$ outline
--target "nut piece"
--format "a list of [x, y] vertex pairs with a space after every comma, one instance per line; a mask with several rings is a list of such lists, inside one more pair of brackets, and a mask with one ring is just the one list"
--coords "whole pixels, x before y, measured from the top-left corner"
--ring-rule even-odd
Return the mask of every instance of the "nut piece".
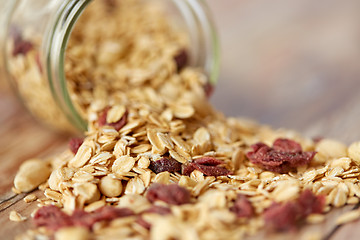
[[72, 239], [81, 240], [85, 240], [89, 239], [89, 233], [87, 229], [80, 227], [66, 227], [68, 228], [63, 228], [56, 232], [55, 235], [55, 240], [68, 240]]
[[355, 142], [350, 145], [348, 149], [348, 154], [351, 159], [358, 165], [360, 165], [360, 140], [359, 142]]
[[11, 210], [9, 217], [10, 221], [19, 222], [25, 221], [27, 218], [23, 216], [17, 212], [13, 210], [12, 212]]
[[29, 203], [35, 201], [37, 198], [38, 197], [34, 194], [31, 194], [27, 195], [24, 199], [23, 198], [24, 202]]
[[45, 162], [41, 160], [37, 159], [32, 159], [26, 161], [21, 165], [19, 170], [16, 175], [14, 180], [14, 184], [15, 188], [22, 192], [28, 192], [35, 189], [36, 188], [42, 183], [46, 181], [49, 176], [51, 172], [49, 165]]
[[107, 197], [114, 197], [119, 196], [122, 192], [122, 183], [120, 180], [112, 178], [111, 176], [105, 176], [100, 180], [99, 187], [101, 193]]

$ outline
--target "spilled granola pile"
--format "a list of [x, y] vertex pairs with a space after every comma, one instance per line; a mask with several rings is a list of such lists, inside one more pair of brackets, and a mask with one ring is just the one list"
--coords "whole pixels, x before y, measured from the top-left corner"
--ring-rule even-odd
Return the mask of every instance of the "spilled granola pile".
[[[325, 139], [315, 141], [288, 130], [276, 130], [241, 119], [227, 118], [209, 104], [207, 78], [201, 71], [188, 65], [187, 42], [168, 25], [166, 19], [156, 8], [140, 4], [134, 0], [125, 0], [110, 6], [96, 1], [89, 8], [76, 27], [67, 51], [67, 76], [72, 99], [81, 113], [88, 119], [89, 129], [84, 138], [70, 139], [68, 150], [46, 161], [31, 159], [22, 165], [14, 180], [15, 192], [29, 192], [39, 187], [45, 196], [37, 200], [40, 207], [30, 216], [35, 226], [18, 239], [52, 238], [59, 239], [195, 239], [240, 239], [245, 236], [254, 234], [261, 229], [272, 231], [286, 231], [293, 230], [307, 223], [319, 223], [325, 218], [323, 214], [334, 208], [358, 203], [360, 195], [360, 143], [354, 143], [349, 147], [335, 140]], [[115, 12], [107, 28], [97, 22], [109, 16], [110, 12]], [[22, 221], [26, 218], [13, 211], [10, 218], [15, 221]], [[28, 202], [36, 201], [36, 197], [30, 194], [24, 200]], [[355, 219], [359, 214], [352, 213], [351, 217]], [[133, 14], [140, 11], [144, 14]]]

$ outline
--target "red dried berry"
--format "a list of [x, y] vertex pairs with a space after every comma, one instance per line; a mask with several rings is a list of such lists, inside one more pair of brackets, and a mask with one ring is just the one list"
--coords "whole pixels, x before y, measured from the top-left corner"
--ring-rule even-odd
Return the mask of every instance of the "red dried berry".
[[225, 176], [231, 174], [231, 171], [227, 169], [224, 167], [219, 166], [219, 165], [224, 163], [224, 162], [213, 157], [201, 157], [203, 158], [196, 159], [191, 163], [187, 164], [183, 169], [183, 175], [190, 175], [190, 173], [196, 169], [197, 170], [203, 173], [204, 175], [209, 176]]
[[296, 229], [297, 225], [298, 215], [298, 209], [295, 203], [290, 202], [285, 204], [273, 203], [270, 207], [266, 209], [263, 216], [266, 224], [271, 229], [278, 231], [283, 231], [292, 230]]
[[193, 162], [200, 165], [209, 166], [217, 166], [224, 163], [224, 162], [220, 160], [213, 157], [203, 157], [193, 160]]
[[167, 171], [171, 173], [178, 172], [182, 171], [181, 170], [182, 164], [174, 159], [165, 157], [159, 160], [155, 161], [151, 161], [150, 166], [149, 164], [149, 169], [153, 171], [154, 173], [158, 174], [158, 173]]
[[193, 163], [187, 163], [189, 164], [184, 164], [182, 170], [182, 174], [188, 176], [195, 170], [197, 169], [195, 168]]
[[92, 217], [93, 218], [97, 221], [95, 222], [102, 221], [110, 221], [117, 218], [125, 217], [134, 215], [134, 212], [131, 210], [127, 208], [120, 208], [108, 206], [104, 206], [104, 207], [98, 209], [91, 213]]
[[229, 210], [235, 213], [237, 217], [242, 218], [249, 218], [253, 216], [254, 214], [254, 210], [249, 200], [244, 195], [240, 194], [238, 194], [233, 206]]
[[273, 148], [275, 151], [293, 153], [298, 153], [302, 152], [302, 148], [300, 144], [292, 140], [281, 138], [277, 139], [276, 139], [273, 144]]
[[307, 216], [314, 213], [322, 213], [325, 203], [325, 196], [317, 196], [313, 194], [310, 190], [304, 190], [301, 194], [297, 200], [293, 202], [289, 202], [284, 204], [277, 203], [273, 203], [269, 208], [265, 210], [264, 215], [265, 222], [273, 229], [277, 231], [292, 230], [296, 229], [296, 227], [303, 223]]
[[83, 143], [83, 139], [81, 138], [74, 138], [70, 139], [70, 140], [68, 144], [70, 150], [75, 154], [76, 154], [79, 148], [82, 144]]
[[212, 95], [214, 91], [214, 86], [210, 83], [209, 82], [205, 84], [204, 87], [204, 91], [207, 98], [210, 98]]
[[321, 195], [317, 196], [310, 190], [308, 189], [304, 191], [303, 191], [299, 197], [297, 201], [298, 205], [299, 205], [300, 213], [305, 217], [313, 213], [322, 213], [325, 205], [325, 196]]
[[177, 55], [174, 56], [174, 60], [176, 64], [177, 68], [178, 72], [179, 71], [184, 67], [187, 65], [188, 61], [188, 55], [186, 50], [185, 49], [181, 49], [177, 54]]
[[71, 218], [57, 207], [51, 205], [49, 206], [45, 206], [39, 209], [35, 214], [33, 221], [36, 227], [45, 227], [50, 230], [54, 230], [55, 231], [63, 227], [67, 227], [73, 225]]
[[125, 217], [134, 215], [133, 211], [129, 209], [125, 208], [119, 208], [107, 206], [100, 208], [93, 212], [89, 213], [82, 210], [75, 210], [71, 216], [67, 215], [58, 208], [54, 206], [46, 206], [39, 209], [36, 213], [34, 218], [34, 222], [37, 227], [43, 226], [50, 230], [54, 230], [55, 231], [63, 227], [75, 226], [79, 226], [84, 227], [91, 230], [93, 226], [96, 222], [103, 221], [109, 221], [113, 220], [117, 218]]
[[149, 230], [151, 229], [151, 225], [150, 223], [146, 221], [145, 221], [141, 216], [137, 218], [135, 222], [146, 229]]
[[122, 127], [126, 125], [127, 121], [128, 111], [126, 111], [122, 117], [117, 122], [113, 123], [107, 123], [107, 114], [109, 110], [109, 108], [107, 108], [99, 115], [98, 122], [98, 123], [100, 127], [106, 125], [111, 126], [115, 128], [115, 130], [119, 131]]
[[155, 213], [161, 215], [166, 215], [171, 214], [171, 209], [163, 206], [162, 206], [151, 205], [153, 206], [143, 212], [148, 213]]
[[158, 200], [163, 201], [169, 204], [176, 205], [180, 205], [185, 204], [190, 202], [190, 194], [188, 190], [175, 184], [166, 185], [162, 184], [157, 184], [155, 183], [150, 187], [148, 191], [146, 196], [147, 198], [150, 202], [154, 202]]
[[251, 146], [253, 150], [245, 154], [250, 161], [254, 164], [258, 165], [264, 169], [275, 172], [284, 173], [296, 170], [296, 167], [306, 165], [310, 163], [316, 153], [311, 151], [309, 152], [303, 152], [300, 145], [294, 141], [286, 139], [277, 139], [274, 143], [272, 148], [263, 143], [258, 143]]
[[106, 125], [107, 123], [106, 118], [107, 120], [107, 113], [109, 109], [110, 108], [105, 108], [101, 113], [98, 118], [98, 124], [100, 127]]
[[82, 210], [76, 209], [72, 214], [71, 216], [72, 224], [75, 226], [83, 227], [88, 229], [90, 230], [95, 223], [96, 222], [94, 218], [92, 218], [91, 214]]
[[12, 55], [14, 56], [21, 55], [25, 55], [33, 48], [33, 44], [30, 41], [24, 40], [20, 29], [18, 27], [14, 26], [13, 25], [10, 29], [10, 36], [12, 37], [14, 45], [13, 48]]

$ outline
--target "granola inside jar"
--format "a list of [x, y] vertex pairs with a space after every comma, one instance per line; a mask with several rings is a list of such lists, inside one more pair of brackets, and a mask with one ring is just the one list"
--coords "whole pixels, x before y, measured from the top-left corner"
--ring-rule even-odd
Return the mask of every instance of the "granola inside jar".
[[[39, 120], [56, 129], [63, 131], [86, 131], [88, 122], [106, 110], [107, 106], [131, 101], [148, 102], [154, 106], [167, 103], [170, 113], [172, 108], [186, 115], [191, 111], [186, 104], [186, 90], [199, 91], [197, 86], [202, 86], [206, 93], [210, 93], [217, 80], [219, 58], [217, 37], [205, 3], [200, 0], [173, 1], [163, 0], [102, 0], [86, 1], [33, 0], [29, 1], [15, 1], [7, 7], [8, 12], [5, 24], [5, 32], [2, 43], [3, 59], [7, 76], [26, 108]], [[180, 106], [171, 105], [171, 98], [184, 99], [184, 104]], [[152, 97], [155, 93], [164, 96], [163, 101], [152, 102]], [[177, 82], [180, 89], [170, 89]], [[190, 71], [187, 66], [192, 66]]]

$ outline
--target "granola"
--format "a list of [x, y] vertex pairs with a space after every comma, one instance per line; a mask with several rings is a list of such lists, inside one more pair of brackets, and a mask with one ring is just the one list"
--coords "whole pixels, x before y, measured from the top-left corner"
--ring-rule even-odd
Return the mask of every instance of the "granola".
[[[359, 143], [354, 143], [348, 148], [344, 144], [328, 139], [317, 141], [305, 138], [290, 130], [278, 130], [243, 119], [227, 118], [209, 104], [207, 78], [201, 71], [188, 65], [187, 43], [180, 33], [170, 27], [161, 11], [133, 0], [94, 2], [84, 14], [76, 26], [67, 51], [66, 69], [72, 99], [78, 109], [88, 121], [89, 127], [83, 139], [74, 139], [70, 141], [68, 150], [46, 162], [36, 161], [35, 169], [41, 168], [41, 174], [26, 165], [21, 166], [14, 182], [16, 192], [27, 192], [37, 187], [45, 194], [37, 200], [40, 207], [34, 215], [33, 220], [37, 228], [24, 235], [27, 239], [36, 237], [66, 239], [70, 236], [76, 236], [80, 239], [118, 239], [122, 238], [143, 239], [240, 239], [245, 236], [254, 234], [267, 226], [273, 230], [292, 230], [305, 223], [317, 223], [324, 220], [324, 213], [334, 207], [358, 204], [360, 195]], [[339, 224], [357, 219], [360, 214], [356, 211], [338, 219]], [[111, 18], [108, 26], [99, 23]], [[25, 185], [23, 179], [36, 179]], [[12, 213], [12, 219], [19, 219], [18, 214]], [[27, 197], [29, 202], [37, 198]]]

